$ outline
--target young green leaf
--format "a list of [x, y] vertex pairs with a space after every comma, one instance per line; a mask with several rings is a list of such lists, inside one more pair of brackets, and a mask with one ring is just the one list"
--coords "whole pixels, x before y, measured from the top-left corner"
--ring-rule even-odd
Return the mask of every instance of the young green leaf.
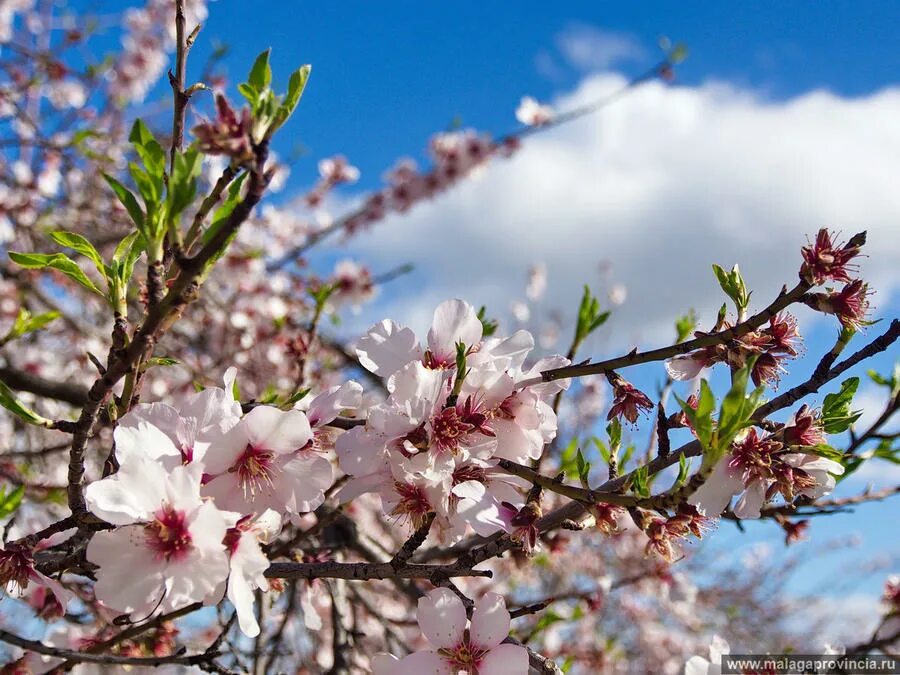
[[102, 275], [106, 276], [106, 266], [100, 254], [93, 245], [93, 244], [80, 234], [64, 231], [56, 231], [49, 234], [54, 241], [62, 246], [69, 248], [83, 255], [88, 258], [94, 263], [95, 267]]
[[0, 488], [0, 519], [5, 519], [16, 511], [21, 502], [25, 492], [25, 485], [20, 485], [10, 493], [6, 494], [5, 488]]
[[843, 381], [838, 392], [826, 395], [823, 402], [821, 419], [825, 433], [834, 434], [845, 432], [862, 415], [862, 411], [851, 411], [850, 405], [858, 387], [860, 381], [858, 377], [852, 377]]
[[271, 82], [272, 72], [269, 62], [270, 48], [260, 54], [256, 59], [249, 74], [248, 83], [258, 92], [262, 92], [268, 88]]
[[22, 403], [13, 393], [6, 384], [0, 381], [0, 405], [8, 410], [25, 422], [29, 424], [50, 428], [52, 425], [52, 421], [37, 414]]
[[119, 200], [125, 208], [135, 225], [140, 229], [144, 226], [145, 215], [133, 193], [112, 176], [104, 173], [104, 178]]
[[24, 253], [9, 251], [8, 254], [11, 260], [23, 267], [31, 269], [41, 269], [50, 268], [58, 270], [71, 279], [91, 291], [105, 298], [106, 294], [101, 291], [76, 263], [62, 253], [52, 254]]
[[735, 264], [730, 272], [726, 272], [721, 266], [713, 264], [713, 270], [722, 289], [734, 303], [739, 312], [746, 309], [749, 305], [749, 299], [750, 293], [747, 292], [745, 284], [739, 270], [739, 266]]

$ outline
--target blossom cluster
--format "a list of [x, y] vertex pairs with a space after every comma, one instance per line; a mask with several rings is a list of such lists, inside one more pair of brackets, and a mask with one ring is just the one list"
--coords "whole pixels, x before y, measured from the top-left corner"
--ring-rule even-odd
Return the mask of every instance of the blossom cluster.
[[216, 604], [225, 593], [237, 610], [240, 628], [250, 637], [260, 632], [252, 608], [254, 590], [269, 588], [263, 573], [270, 563], [259, 547], [279, 534], [284, 516], [293, 519], [320, 506], [333, 480], [332, 465], [322, 454], [329, 449], [330, 435], [323, 429], [341, 410], [358, 406], [362, 387], [351, 381], [313, 398], [306, 412], [261, 405], [243, 415], [241, 404], [233, 398], [234, 369], [226, 373], [225, 388], [210, 388], [187, 397], [178, 408], [160, 403], [138, 405], [121, 419], [114, 435], [118, 472], [89, 485], [84, 493], [91, 512], [117, 528], [96, 534], [87, 548], [87, 559], [99, 567], [94, 592], [103, 605], [137, 619], [159, 611], [168, 612], [194, 602]]
[[460, 300], [449, 300], [438, 306], [424, 346], [412, 331], [389, 320], [374, 325], [358, 343], [357, 354], [362, 365], [385, 380], [388, 398], [368, 411], [367, 422], [337, 438], [336, 449], [341, 469], [352, 477], [340, 493], [345, 502], [365, 492], [379, 493], [385, 513], [420, 527], [433, 512], [440, 537], [457, 539], [470, 527], [483, 536], [511, 526], [503, 515], [513, 511], [502, 504], [521, 505], [523, 483], [497, 468], [499, 458], [523, 463], [540, 457], [544, 445], [556, 437], [557, 418], [548, 400], [569, 385], [565, 380], [525, 387], [519, 385], [544, 370], [569, 364], [567, 359], [557, 356], [543, 358], [526, 370], [524, 363], [535, 344], [528, 331], [519, 331], [507, 338], [485, 337], [481, 321], [472, 306]]
[[734, 507], [735, 515], [743, 519], [759, 519], [762, 505], [779, 494], [789, 503], [799, 496], [815, 499], [830, 493], [836, 484], [835, 477], [844, 473], [844, 467], [836, 461], [805, 450], [824, 443], [825, 435], [820, 418], [804, 404], [778, 434], [759, 434], [755, 428], [748, 429], [733, 443], [730, 450], [716, 465], [708, 478], [690, 498], [690, 502], [711, 516], [719, 515], [736, 495], [741, 495]]
[[[740, 369], [752, 359], [751, 377], [756, 385], [777, 383], [785, 370], [783, 362], [798, 355], [800, 337], [796, 318], [788, 312], [783, 312], [771, 318], [767, 325], [757, 330], [747, 332], [734, 340], [699, 349], [682, 356], [676, 356], [666, 362], [666, 370], [673, 380], [681, 381], [693, 379], [699, 375], [700, 371], [717, 363], [727, 363], [731, 368]], [[732, 328], [732, 324], [723, 320], [722, 329]], [[696, 332], [697, 337], [703, 336], [703, 332]]]

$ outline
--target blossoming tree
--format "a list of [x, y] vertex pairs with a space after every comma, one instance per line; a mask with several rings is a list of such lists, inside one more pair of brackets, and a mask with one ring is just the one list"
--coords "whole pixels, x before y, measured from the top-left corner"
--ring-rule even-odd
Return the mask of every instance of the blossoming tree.
[[[884, 412], [862, 430], [852, 400], [859, 381], [841, 375], [898, 340], [897, 319], [868, 330], [870, 288], [856, 273], [866, 234], [842, 241], [825, 228], [798, 249], [796, 270], [772, 270], [793, 281], [767, 302], [753, 302], [738, 268], [713, 270], [729, 303], [705, 330], [683, 317], [672, 345], [596, 361], [583, 344], [610, 316], [586, 288], [566, 355], [544, 353], [528, 330], [505, 332], [475, 298], [442, 301], [425, 336], [386, 318], [349, 345], [326, 336], [322, 319], [367, 301], [404, 267], [376, 276], [358, 261], [341, 260], [330, 277], [317, 277], [303, 264], [319, 242], [338, 233], [347, 237], [448, 190], [485, 164], [513, 153], [528, 137], [603, 107], [608, 101], [562, 113], [526, 98], [517, 113], [523, 129], [498, 141], [470, 130], [439, 134], [431, 141], [432, 167], [400, 161], [380, 188], [346, 215], [321, 224], [313, 216], [332, 190], [360, 174], [343, 156], [321, 160], [319, 180], [299, 200], [277, 208], [265, 201], [286, 172], [269, 147], [289, 129], [312, 70], [303, 65], [284, 79], [275, 78], [264, 51], [234, 93], [212, 63], [189, 81], [187, 59], [208, 11], [201, 0], [152, 0], [122, 16], [122, 51], [109, 59], [90, 57], [93, 20], [54, 3], [0, 2], [2, 170], [0, 193], [0, 316], [0, 518], [3, 524], [0, 577], [10, 597], [0, 601], [6, 673], [149, 667], [208, 672], [545, 673], [629, 670], [710, 672], [729, 645], [703, 627], [722, 624], [716, 591], [736, 599], [730, 642], [778, 649], [810, 638], [789, 628], [784, 572], [731, 560], [716, 566], [683, 546], [722, 520], [767, 519], [796, 542], [814, 517], [892, 496], [897, 490], [830, 498], [836, 483], [867, 461], [898, 461], [894, 435], [882, 432], [900, 403], [900, 375], [872, 375], [890, 393]], [[775, 395], [774, 386], [802, 349], [795, 311], [830, 313], [840, 326], [833, 349], [796, 367], [809, 378]], [[888, 649], [899, 640], [897, 581], [886, 586], [884, 622], [845, 650], [856, 654]], [[169, 67], [169, 120], [135, 118], [134, 107]], [[629, 367], [656, 363], [666, 383], [654, 398], [627, 380]], [[625, 88], [672, 77], [685, 49], [666, 44], [663, 60]], [[639, 457], [627, 437], [639, 427], [652, 433], [649, 450]], [[545, 281], [538, 265], [529, 283], [528, 298], [540, 297]], [[675, 381], [690, 381], [691, 395], [670, 401]], [[613, 395], [611, 406], [597, 405], [605, 381]], [[585, 443], [593, 438], [600, 459], [589, 463]], [[806, 399], [827, 392], [820, 408]]]

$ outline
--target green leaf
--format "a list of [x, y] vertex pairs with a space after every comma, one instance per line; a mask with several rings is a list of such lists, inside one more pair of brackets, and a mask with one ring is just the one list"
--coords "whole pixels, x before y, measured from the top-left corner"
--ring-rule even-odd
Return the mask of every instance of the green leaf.
[[577, 478], [579, 474], [576, 461], [576, 454], [578, 450], [578, 437], [573, 437], [562, 451], [560, 455], [560, 470], [564, 472], [567, 477], [572, 478]]
[[309, 394], [310, 390], [309, 388], [301, 388], [289, 396], [284, 402], [281, 407], [285, 409], [289, 409], [293, 407], [295, 403], [299, 401]]
[[101, 291], [76, 263], [62, 253], [52, 254], [22, 253], [9, 251], [8, 255], [14, 262], [23, 267], [33, 269], [54, 268], [89, 290], [105, 298], [106, 294]]
[[269, 62], [270, 48], [260, 54], [256, 59], [249, 74], [248, 82], [257, 92], [262, 92], [268, 88], [271, 82], [272, 72]]
[[219, 208], [215, 211], [211, 225], [205, 230], [202, 236], [202, 240], [204, 244], [214, 238], [216, 234], [225, 223], [232, 212], [240, 201], [240, 193], [241, 187], [248, 174], [245, 172], [234, 181], [229, 188], [227, 196]]
[[611, 313], [608, 311], [604, 312], [600, 312], [600, 304], [598, 299], [592, 295], [589, 286], [585, 285], [581, 301], [579, 306], [574, 343], [577, 346], [593, 332], [607, 321]]
[[251, 106], [255, 107], [256, 103], [259, 98], [259, 93], [253, 86], [248, 83], [242, 83], [238, 85], [238, 90]]
[[60, 312], [54, 310], [49, 312], [36, 315], [32, 315], [27, 309], [23, 307], [19, 311], [10, 330], [0, 343], [14, 339], [31, 332], [37, 331], [50, 323], [60, 316]]
[[25, 491], [24, 485], [20, 485], [10, 493], [6, 494], [5, 488], [0, 488], [0, 519], [6, 518], [15, 512], [19, 506], [23, 498]]
[[650, 496], [650, 487], [648, 479], [649, 474], [647, 465], [643, 465], [639, 467], [632, 473], [631, 488], [635, 495], [642, 498], [646, 498]]
[[102, 275], [106, 276], [106, 266], [100, 254], [90, 241], [81, 235], [76, 233], [64, 231], [56, 231], [49, 234], [54, 241], [62, 246], [72, 249], [90, 259], [94, 264], [96, 268]]
[[821, 419], [825, 432], [829, 434], [835, 434], [844, 432], [861, 417], [863, 411], [851, 411], [850, 406], [860, 382], [859, 377], [852, 377], [842, 382], [839, 392], [826, 395], [823, 402]]
[[171, 357], [152, 357], [142, 364], [142, 369], [145, 370], [154, 366], [163, 366], [167, 367], [172, 366], [179, 365], [180, 361]]
[[496, 331], [498, 327], [498, 322], [495, 320], [486, 318], [486, 307], [482, 305], [478, 311], [477, 316], [482, 325], [482, 333], [484, 338], [492, 336]]
[[712, 412], [715, 406], [715, 399], [707, 381], [705, 379], [701, 381], [697, 410], [693, 408], [686, 402], [681, 399], [676, 395], [676, 399], [689, 421], [705, 451], [710, 449], [713, 429]]
[[622, 427], [619, 419], [615, 416], [609, 423], [606, 428], [609, 439], [610, 449], [611, 454], [617, 454], [618, 450], [621, 445], [622, 435]]
[[291, 74], [287, 92], [283, 100], [279, 110], [279, 117], [283, 116], [285, 120], [293, 113], [305, 89], [311, 70], [311, 65], [304, 65]]
[[4, 407], [26, 423], [38, 426], [49, 427], [52, 425], [52, 421], [37, 414], [22, 403], [13, 393], [6, 384], [0, 381], [0, 406]]
[[679, 457], [679, 471], [673, 487], [676, 488], [685, 484], [689, 473], [690, 465], [685, 455], [681, 454]]
[[588, 486], [589, 476], [591, 469], [591, 463], [586, 461], [584, 455], [579, 447], [576, 454], [576, 466], [579, 479], [583, 485]]
[[697, 317], [695, 312], [692, 308], [688, 313], [678, 318], [675, 323], [676, 334], [677, 336], [676, 343], [681, 343], [688, 339], [694, 330], [697, 324]]
[[104, 174], [104, 178], [126, 210], [134, 223], [139, 229], [143, 228], [145, 218], [144, 213], [133, 194], [123, 185], [117, 180], [108, 174]]
[[152, 141], [156, 141], [152, 133], [146, 125], [141, 119], [136, 119], [129, 134], [129, 142], [137, 146], [143, 146]]
[[604, 463], [609, 463], [611, 455], [610, 449], [609, 449], [604, 441], [596, 436], [592, 438], [592, 441], [597, 448], [601, 458]]

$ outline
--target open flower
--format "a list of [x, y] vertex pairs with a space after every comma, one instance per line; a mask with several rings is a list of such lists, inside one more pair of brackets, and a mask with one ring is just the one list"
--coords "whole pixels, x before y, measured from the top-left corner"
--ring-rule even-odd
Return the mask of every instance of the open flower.
[[214, 497], [217, 507], [243, 514], [261, 513], [268, 509], [294, 516], [314, 510], [324, 499], [324, 491], [332, 484], [333, 476], [331, 464], [326, 459], [306, 448], [313, 436], [306, 414], [296, 410], [284, 411], [271, 406], [259, 406], [250, 411], [220, 442], [209, 448], [204, 458], [206, 472], [211, 478], [204, 484], [204, 495]]
[[207, 600], [228, 575], [228, 561], [223, 541], [230, 516], [200, 498], [201, 465], [197, 463], [174, 467], [170, 472], [150, 457], [126, 450], [119, 473], [91, 484], [85, 490], [86, 501], [91, 511], [108, 522], [120, 526], [113, 531], [96, 533], [87, 547], [87, 559], [98, 566], [95, 596], [107, 606], [140, 620], [157, 611], [169, 612], [194, 602]]
[[476, 602], [470, 628], [466, 628], [466, 610], [459, 597], [447, 588], [437, 588], [419, 600], [417, 615], [419, 626], [434, 649], [416, 652], [398, 660], [391, 655], [377, 655], [373, 660], [374, 675], [454, 675], [462, 671], [469, 675], [526, 675], [529, 666], [527, 650], [523, 646], [502, 643], [509, 633], [510, 619], [503, 597], [493, 593], [487, 593]]

